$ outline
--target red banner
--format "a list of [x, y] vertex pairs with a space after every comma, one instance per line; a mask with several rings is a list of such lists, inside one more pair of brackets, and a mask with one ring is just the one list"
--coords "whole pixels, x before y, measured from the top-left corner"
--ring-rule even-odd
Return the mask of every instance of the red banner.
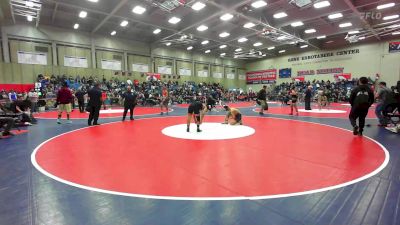
[[35, 88], [35, 85], [33, 84], [0, 84], [0, 90], [4, 90], [8, 91], [13, 90], [19, 92], [27, 92], [31, 89]]
[[146, 79], [147, 81], [154, 80], [161, 80], [161, 74], [157, 73], [146, 73], [147, 77]]
[[389, 53], [393, 53], [400, 52], [400, 42], [390, 42], [389, 45]]
[[293, 81], [298, 82], [304, 82], [305, 81], [305, 77], [304, 76], [301, 76], [293, 78]]
[[248, 72], [246, 74], [246, 78], [247, 84], [262, 84], [275, 83], [277, 78], [277, 70], [275, 69], [271, 69], [269, 70], [258, 71]]
[[334, 77], [336, 80], [350, 80], [352, 76], [352, 74], [350, 73], [344, 73], [340, 74], [335, 74]]

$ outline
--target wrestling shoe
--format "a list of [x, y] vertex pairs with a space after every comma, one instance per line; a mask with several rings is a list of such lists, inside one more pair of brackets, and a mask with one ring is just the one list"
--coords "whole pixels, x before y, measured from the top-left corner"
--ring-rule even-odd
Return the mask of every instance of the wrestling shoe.
[[202, 130], [198, 129], [197, 128], [197, 132], [202, 132]]
[[358, 128], [359, 130], [358, 126], [355, 126], [353, 129], [353, 135], [358, 135], [359, 133]]
[[59, 119], [57, 119], [57, 124], [61, 124], [61, 120]]

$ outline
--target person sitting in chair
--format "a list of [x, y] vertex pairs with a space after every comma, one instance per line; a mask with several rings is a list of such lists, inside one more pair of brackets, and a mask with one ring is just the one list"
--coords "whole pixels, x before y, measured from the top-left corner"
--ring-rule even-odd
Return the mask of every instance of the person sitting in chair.
[[1, 115], [6, 115], [6, 111], [1, 102], [0, 104], [0, 128], [3, 127], [4, 127], [4, 130], [0, 136], [6, 136], [15, 135], [9, 131], [12, 129], [10, 128], [14, 127], [15, 122], [14, 118], [5, 116], [3, 118]]

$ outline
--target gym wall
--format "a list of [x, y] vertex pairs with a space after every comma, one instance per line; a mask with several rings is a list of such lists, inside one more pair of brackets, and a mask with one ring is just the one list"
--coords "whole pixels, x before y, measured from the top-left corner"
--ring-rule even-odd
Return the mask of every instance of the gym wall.
[[[318, 51], [309, 51], [299, 54], [290, 54], [275, 58], [262, 60], [251, 62], [246, 65], [247, 71], [253, 71], [269, 69], [275, 69], [292, 68], [292, 78], [297, 76], [299, 70], [301, 71], [336, 68], [344, 68], [344, 73], [351, 73], [353, 77], [370, 76], [368, 77], [374, 78], [376, 74], [380, 74], [382, 80], [387, 82], [388, 86], [395, 85], [398, 80], [400, 80], [400, 52], [396, 53], [389, 53], [389, 42], [379, 42], [381, 43], [365, 44], [351, 44], [349, 47], [341, 49]], [[305, 80], [334, 80], [333, 74], [326, 74], [324, 75], [305, 75]], [[312, 56], [318, 54], [324, 54], [327, 53], [333, 53], [334, 55], [330, 57], [303, 60], [302, 57]], [[338, 55], [338, 52], [348, 51], [346, 50], [358, 50], [360, 53], [342, 55]], [[291, 82], [291, 78], [280, 79], [278, 74], [277, 83], [287, 82]], [[248, 85], [249, 87], [253, 87], [254, 90], [259, 90], [261, 85]], [[298, 58], [300, 59], [297, 61], [289, 61], [289, 59]]]
[[[133, 71], [132, 64], [141, 64], [148, 65], [150, 72], [158, 73], [159, 66], [167, 66], [172, 68], [172, 75], [162, 75], [162, 79], [181, 82], [185, 81], [206, 82], [219, 82], [227, 88], [246, 88], [246, 80], [239, 79], [239, 75], [245, 75], [245, 61], [228, 59], [170, 48], [164, 48], [154, 47], [146, 43], [94, 35], [51, 27], [45, 26], [36, 27], [24, 24], [18, 24], [10, 26], [2, 26], [2, 33], [8, 41], [10, 56], [10, 63], [5, 62], [3, 55], [5, 48], [1, 48], [0, 67], [0, 84], [30, 84], [34, 82], [38, 74], [42, 74], [46, 76], [57, 75], [78, 76], [91, 76], [109, 79], [116, 77], [120, 80], [129, 79], [143, 81], [147, 78], [140, 72]], [[17, 51], [33, 52], [44, 51], [47, 55], [47, 65], [18, 64]], [[64, 67], [64, 56], [85, 57], [88, 62], [88, 68]], [[103, 60], [121, 60], [122, 71], [128, 71], [124, 77], [120, 71], [101, 69], [101, 61]], [[197, 72], [203, 70], [208, 67], [208, 77], [199, 77]], [[181, 69], [191, 70], [190, 75], [180, 75]], [[222, 73], [222, 78], [213, 77], [213, 70]], [[227, 74], [231, 74], [234, 70], [234, 77], [227, 78]], [[128, 76], [128, 72], [132, 72], [132, 76]], [[116, 76], [115, 72], [120, 72]]]

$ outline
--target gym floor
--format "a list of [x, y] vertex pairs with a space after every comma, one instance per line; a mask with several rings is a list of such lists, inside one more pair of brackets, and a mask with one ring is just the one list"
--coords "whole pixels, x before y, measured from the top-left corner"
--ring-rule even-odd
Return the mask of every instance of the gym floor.
[[237, 127], [222, 125], [224, 112], [210, 112], [205, 117], [202, 134], [196, 134], [194, 127], [189, 135], [184, 132], [187, 110], [184, 105], [174, 107], [168, 115], [153, 114], [159, 110], [137, 108], [135, 121], [120, 122], [122, 113], [112, 116], [113, 110], [104, 113], [99, 126], [87, 128], [87, 121], [79, 114], [72, 124], [58, 125], [52, 115], [38, 115], [38, 124], [27, 128], [28, 132], [0, 140], [0, 225], [38, 224], [42, 225], [153, 224], [225, 224], [302, 225], [323, 224], [345, 225], [368, 224], [393, 225], [400, 224], [400, 167], [399, 158], [400, 140], [398, 135], [377, 126], [377, 121], [371, 116], [366, 122], [372, 126], [366, 127], [363, 138], [353, 136], [347, 116], [348, 106], [342, 105], [334, 106], [335, 113], [317, 113], [312, 114], [300, 113], [299, 117], [289, 116], [290, 108], [270, 103], [270, 113], [260, 117], [253, 104], [240, 105], [245, 126]]

